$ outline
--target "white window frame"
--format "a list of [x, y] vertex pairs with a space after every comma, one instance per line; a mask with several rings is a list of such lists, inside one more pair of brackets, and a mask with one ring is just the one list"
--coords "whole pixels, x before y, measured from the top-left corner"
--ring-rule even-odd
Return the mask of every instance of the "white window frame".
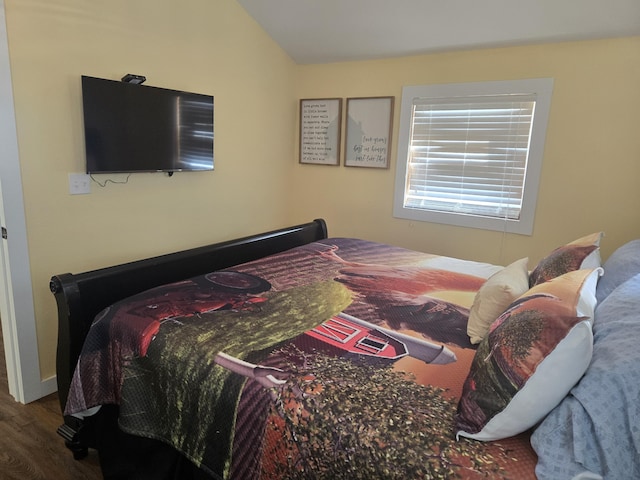
[[[549, 78], [519, 80], [414, 86], [403, 86], [394, 198], [394, 217], [412, 220], [439, 223], [528, 235], [532, 235], [549, 112], [553, 87], [553, 79]], [[495, 218], [459, 213], [436, 212], [423, 209], [405, 207], [405, 192], [408, 176], [408, 162], [412, 131], [413, 104], [414, 98], [443, 98], [472, 97], [505, 94], [534, 94], [536, 98], [535, 111], [532, 127], [525, 176], [521, 211], [519, 219]]]

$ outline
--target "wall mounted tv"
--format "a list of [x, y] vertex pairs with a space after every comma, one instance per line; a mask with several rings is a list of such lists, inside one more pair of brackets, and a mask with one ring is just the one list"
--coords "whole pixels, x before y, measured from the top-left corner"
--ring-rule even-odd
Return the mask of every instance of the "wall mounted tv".
[[86, 172], [92, 174], [139, 172], [166, 172], [214, 170], [214, 97], [206, 95], [97, 78], [82, 75], [82, 93], [86, 157]]

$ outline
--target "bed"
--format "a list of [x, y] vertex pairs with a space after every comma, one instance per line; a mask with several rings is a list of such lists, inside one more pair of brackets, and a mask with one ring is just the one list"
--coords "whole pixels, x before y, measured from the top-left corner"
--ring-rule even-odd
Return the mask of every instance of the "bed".
[[550, 455], [530, 440], [555, 415], [555, 423], [564, 422], [561, 407], [587, 371], [594, 352], [593, 328], [597, 289], [602, 273], [599, 254], [600, 234], [589, 235], [553, 251], [530, 272], [526, 257], [505, 267], [423, 253], [359, 239], [328, 237], [325, 221], [321, 220], [226, 242], [78, 274], [52, 276], [51, 285], [58, 307], [59, 325], [57, 377], [64, 424], [57, 430], [78, 459], [90, 448], [97, 448], [104, 478], [210, 478], [219, 479], [304, 478], [537, 478]]

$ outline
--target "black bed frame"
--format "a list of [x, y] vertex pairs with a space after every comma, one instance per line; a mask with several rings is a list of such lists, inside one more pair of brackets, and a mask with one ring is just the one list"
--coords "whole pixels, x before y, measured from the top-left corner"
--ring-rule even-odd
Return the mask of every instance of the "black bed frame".
[[[58, 314], [58, 335], [56, 368], [59, 400], [63, 412], [72, 376], [86, 336], [94, 317], [103, 309], [117, 301], [151, 288], [247, 262], [309, 243], [327, 238], [327, 228], [324, 219], [317, 219], [312, 222], [155, 257], [77, 274], [66, 273], [53, 276], [50, 282], [50, 288], [56, 299]], [[65, 416], [64, 423], [58, 430], [77, 459], [84, 457], [92, 445], [83, 429], [87, 428], [86, 423], [74, 417]]]

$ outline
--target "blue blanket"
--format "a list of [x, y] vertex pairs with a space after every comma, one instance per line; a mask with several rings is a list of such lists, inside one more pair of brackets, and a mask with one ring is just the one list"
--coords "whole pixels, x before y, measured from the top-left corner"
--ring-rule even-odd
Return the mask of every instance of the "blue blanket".
[[592, 361], [585, 375], [560, 405], [549, 414], [532, 435], [531, 442], [539, 457], [536, 473], [540, 480], [551, 479], [640, 479], [640, 366], [640, 273], [618, 287], [597, 307], [594, 324], [594, 348]]

